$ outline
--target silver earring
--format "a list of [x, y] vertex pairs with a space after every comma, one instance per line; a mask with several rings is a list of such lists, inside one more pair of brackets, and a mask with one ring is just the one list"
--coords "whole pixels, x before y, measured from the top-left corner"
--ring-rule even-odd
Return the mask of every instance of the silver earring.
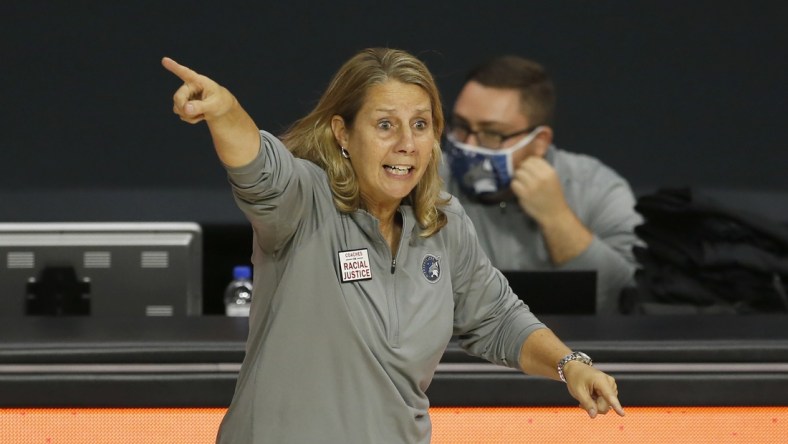
[[344, 158], [349, 159], [350, 157], [349, 153], [344, 147], [340, 147], [341, 149], [341, 154]]

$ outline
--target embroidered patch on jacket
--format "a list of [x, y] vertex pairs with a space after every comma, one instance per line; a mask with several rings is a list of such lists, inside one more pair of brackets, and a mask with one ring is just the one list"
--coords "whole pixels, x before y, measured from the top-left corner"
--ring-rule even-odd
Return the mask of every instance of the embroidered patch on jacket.
[[368, 250], [366, 248], [362, 249], [343, 251], [338, 252], [341, 279], [342, 283], [355, 281], [372, 279]]
[[424, 276], [428, 282], [433, 283], [437, 282], [440, 278], [441, 274], [440, 261], [439, 263], [440, 258], [431, 254], [427, 254], [422, 261], [421, 268]]

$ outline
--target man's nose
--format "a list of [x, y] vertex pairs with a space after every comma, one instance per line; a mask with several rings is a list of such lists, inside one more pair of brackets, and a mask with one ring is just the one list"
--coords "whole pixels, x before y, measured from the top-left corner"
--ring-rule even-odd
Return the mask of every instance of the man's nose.
[[476, 132], [468, 132], [468, 134], [465, 139], [464, 143], [478, 147], [482, 146], [481, 145], [479, 141], [479, 139]]

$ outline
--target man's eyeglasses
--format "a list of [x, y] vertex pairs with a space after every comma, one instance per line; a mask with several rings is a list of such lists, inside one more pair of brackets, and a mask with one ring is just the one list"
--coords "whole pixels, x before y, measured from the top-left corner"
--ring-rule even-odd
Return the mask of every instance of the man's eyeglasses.
[[486, 130], [473, 131], [465, 122], [457, 122], [451, 124], [448, 130], [449, 135], [455, 140], [459, 142], [466, 143], [469, 136], [474, 135], [480, 146], [487, 148], [496, 149], [500, 148], [505, 141], [514, 137], [532, 132], [538, 125], [531, 126], [522, 130], [507, 134]]

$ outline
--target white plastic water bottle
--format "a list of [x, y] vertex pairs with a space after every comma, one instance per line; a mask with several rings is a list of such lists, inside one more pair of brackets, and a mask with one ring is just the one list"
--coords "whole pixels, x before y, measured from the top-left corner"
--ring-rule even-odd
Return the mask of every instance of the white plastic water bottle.
[[249, 317], [252, 294], [251, 266], [237, 266], [233, 268], [233, 278], [226, 288], [224, 293], [225, 315], [235, 317], [244, 316]]

